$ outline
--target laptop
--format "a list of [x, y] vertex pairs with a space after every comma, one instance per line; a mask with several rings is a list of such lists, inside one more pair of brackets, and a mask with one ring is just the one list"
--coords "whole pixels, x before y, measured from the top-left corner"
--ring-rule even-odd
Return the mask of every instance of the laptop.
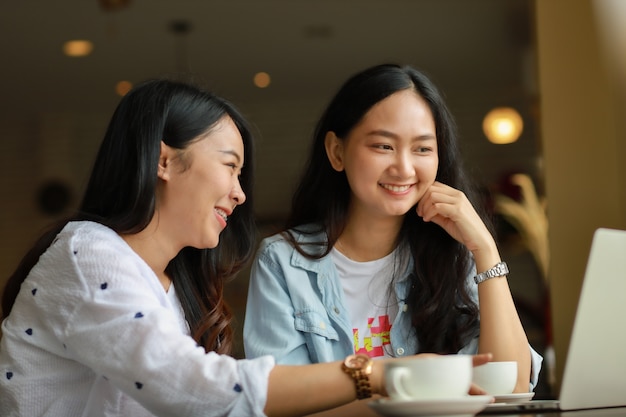
[[558, 399], [554, 400], [534, 400], [518, 403], [490, 403], [482, 413], [511, 411], [566, 410], [589, 409], [626, 406], [626, 231], [613, 229], [599, 228], [594, 233], [575, 318]]

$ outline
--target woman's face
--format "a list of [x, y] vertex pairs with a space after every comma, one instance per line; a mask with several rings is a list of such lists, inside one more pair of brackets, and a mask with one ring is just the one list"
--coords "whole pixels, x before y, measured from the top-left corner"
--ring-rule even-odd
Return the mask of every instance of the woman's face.
[[159, 227], [167, 227], [168, 231], [182, 247], [189, 246], [197, 248], [213, 248], [217, 246], [220, 234], [227, 225], [228, 218], [233, 212], [237, 205], [243, 204], [246, 198], [238, 179], [244, 163], [244, 149], [242, 137], [231, 118], [226, 116], [215, 125], [209, 133], [196, 139], [183, 151], [174, 149], [162, 144], [162, 153], [160, 162], [159, 175], [163, 181], [158, 207]]
[[423, 197], [426, 191], [435, 182], [438, 166], [438, 153], [435, 123], [428, 104], [413, 90], [404, 90], [393, 94], [375, 105], [369, 110], [343, 141], [337, 138], [330, 132], [326, 139], [327, 150], [331, 163], [336, 170], [344, 170], [351, 188], [351, 211], [357, 210], [371, 219], [378, 217], [403, 216]]

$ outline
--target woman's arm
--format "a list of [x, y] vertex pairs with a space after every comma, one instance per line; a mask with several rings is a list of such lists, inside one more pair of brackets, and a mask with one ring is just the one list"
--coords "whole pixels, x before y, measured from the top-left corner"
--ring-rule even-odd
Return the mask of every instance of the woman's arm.
[[[354, 380], [342, 370], [340, 361], [307, 365], [276, 365], [270, 373], [267, 403], [264, 410], [268, 416], [300, 416], [320, 412], [319, 416], [356, 416], [368, 416], [371, 410], [367, 405], [368, 399], [356, 401], [356, 388]], [[370, 376], [370, 382], [373, 396], [386, 395], [384, 380], [384, 363], [397, 359], [379, 359], [373, 361], [372, 372]], [[473, 366], [477, 366], [485, 363], [492, 359], [492, 355], [488, 354], [473, 355]], [[485, 393], [473, 385], [468, 394], [479, 395]], [[432, 356], [432, 354], [423, 354], [414, 356]]]
[[[518, 380], [514, 392], [527, 392], [531, 373], [531, 358], [528, 340], [516, 310], [506, 277], [496, 277], [478, 284], [478, 291], [480, 315], [480, 329], [479, 352], [492, 352], [494, 361], [518, 361]], [[436, 182], [418, 204], [417, 212], [426, 221], [432, 221], [440, 226], [455, 239], [466, 246], [473, 256], [478, 273], [489, 270], [501, 261], [495, 240], [469, 201], [463, 193], [446, 185]]]
[[369, 402], [377, 398], [381, 398], [381, 396], [377, 395], [370, 399], [355, 401], [349, 403], [332, 409], [317, 413], [307, 415], [307, 417], [378, 417], [379, 415], [375, 410], [368, 406]]
[[[531, 368], [531, 358], [528, 340], [516, 310], [508, 284], [507, 277], [503, 276], [490, 279], [478, 284], [480, 320], [479, 352], [492, 352], [494, 356], [494, 361], [502, 361], [515, 360], [518, 364], [518, 379], [514, 392], [528, 392]], [[482, 272], [488, 270], [500, 261], [496, 251], [489, 256], [478, 254], [481, 258], [480, 262], [476, 260], [477, 270]]]
[[[270, 374], [268, 396], [265, 411], [268, 416], [299, 416], [330, 409], [350, 403], [356, 400], [356, 390], [354, 380], [341, 369], [341, 361], [299, 366], [276, 365]], [[383, 375], [384, 360], [374, 361], [370, 381], [374, 394], [384, 394]]]

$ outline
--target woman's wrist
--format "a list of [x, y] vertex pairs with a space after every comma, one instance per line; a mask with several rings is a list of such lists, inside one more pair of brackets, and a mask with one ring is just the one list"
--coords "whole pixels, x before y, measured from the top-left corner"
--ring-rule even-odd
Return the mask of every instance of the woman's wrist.
[[472, 255], [476, 266], [477, 273], [485, 271], [491, 268], [495, 265], [502, 261], [497, 247], [494, 241], [493, 244], [487, 245], [485, 247], [478, 249], [472, 251]]

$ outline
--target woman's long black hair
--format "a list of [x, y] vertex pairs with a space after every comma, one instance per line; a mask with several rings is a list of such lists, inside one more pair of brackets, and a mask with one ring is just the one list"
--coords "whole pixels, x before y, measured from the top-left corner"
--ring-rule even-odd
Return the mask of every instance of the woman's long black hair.
[[[296, 242], [294, 236], [287, 231], [284, 235], [300, 253], [311, 258], [321, 258], [329, 253], [345, 227], [351, 193], [345, 172], [335, 171], [329, 163], [324, 144], [326, 133], [332, 130], [340, 140], [345, 138], [372, 106], [400, 90], [413, 90], [428, 103], [435, 121], [439, 161], [436, 180], [464, 192], [491, 229], [490, 224], [464, 171], [459, 149], [455, 122], [437, 88], [423, 73], [409, 66], [383, 64], [366, 69], [347, 80], [333, 98], [316, 126], [308, 159], [292, 200], [292, 207], [285, 229], [295, 229], [302, 233], [326, 232], [328, 242], [317, 242], [318, 249], [311, 251]], [[478, 330], [478, 309], [469, 296], [465, 281], [472, 262], [470, 252], [436, 224], [422, 221], [413, 208], [406, 214], [397, 244], [408, 248], [415, 264], [411, 276], [411, 289], [407, 301], [414, 328], [420, 333], [419, 343], [421, 352], [456, 353]], [[319, 230], [303, 230], [299, 226], [312, 223], [319, 225]]]
[[16, 299], [21, 284], [55, 237], [70, 220], [90, 220], [106, 225], [120, 234], [137, 233], [147, 226], [155, 213], [156, 193], [158, 180], [157, 173], [161, 141], [173, 148], [184, 149], [199, 136], [208, 132], [224, 117], [231, 117], [243, 138], [246, 166], [240, 177], [241, 186], [246, 195], [246, 204], [238, 207], [229, 219], [228, 227], [222, 232], [219, 245], [213, 249], [183, 248], [165, 269], [171, 277], [195, 340], [208, 351], [231, 353], [233, 336], [230, 324], [232, 315], [223, 297], [223, 283], [240, 270], [252, 254], [256, 240], [252, 200], [253, 151], [252, 135], [245, 119], [230, 102], [190, 83], [162, 79], [147, 81], [137, 86], [122, 99], [112, 116], [99, 151], [82, 201], [76, 214], [57, 223], [44, 233], [22, 260], [7, 283], [2, 299], [3, 317], [8, 316]]

